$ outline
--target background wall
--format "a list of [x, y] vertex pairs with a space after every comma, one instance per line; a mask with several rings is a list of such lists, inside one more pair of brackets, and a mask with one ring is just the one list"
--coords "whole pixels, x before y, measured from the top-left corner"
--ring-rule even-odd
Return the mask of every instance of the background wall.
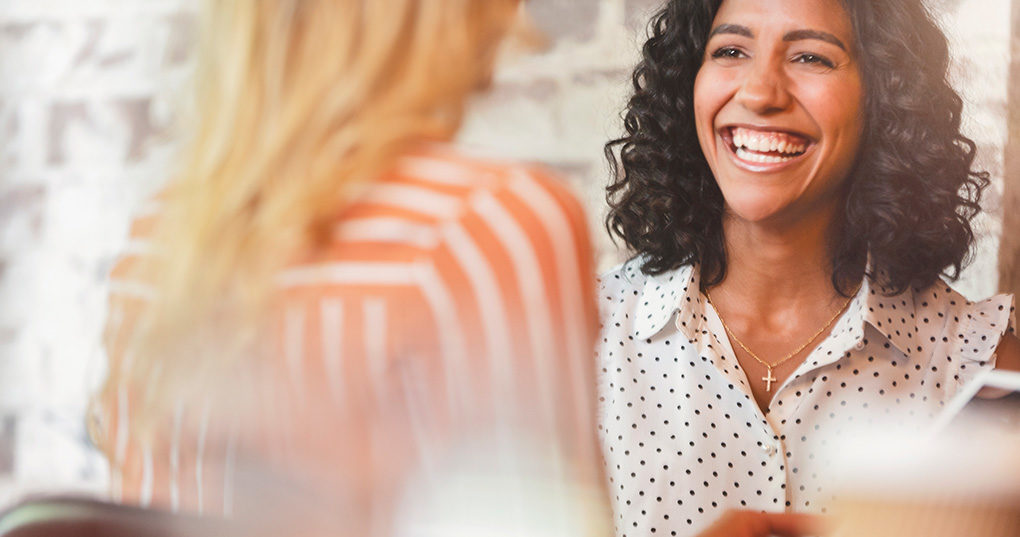
[[[172, 102], [188, 73], [193, 35], [189, 17], [195, 0], [5, 0], [0, 3], [0, 505], [26, 490], [105, 488], [105, 463], [88, 448], [83, 419], [88, 394], [105, 370], [98, 339], [105, 309], [105, 275], [124, 241], [131, 212], [160, 184], [172, 162]], [[462, 137], [463, 143], [495, 149], [510, 156], [544, 162], [556, 168], [588, 205], [594, 234], [601, 244], [600, 265], [604, 269], [623, 258], [601, 231], [602, 188], [608, 178], [601, 154], [602, 143], [619, 132], [619, 121], [645, 22], [659, 0], [532, 0], [529, 6], [539, 26], [551, 39], [550, 49], [536, 56], [516, 60], [500, 70], [493, 93], [475, 103]], [[988, 217], [982, 220], [977, 260], [957, 287], [975, 299], [995, 292], [1001, 220], [1003, 149], [1005, 138], [1010, 0], [943, 0], [932, 5], [943, 12], [958, 56], [954, 75], [968, 98], [967, 131], [980, 143], [980, 161], [997, 179], [987, 198]]]
[[106, 367], [98, 341], [105, 311], [104, 275], [124, 241], [130, 211], [160, 182], [170, 154], [168, 97], [187, 71], [190, 50], [189, 19], [180, 0], [6, 0], [0, 3], [0, 433], [0, 501], [19, 491], [46, 488], [105, 488], [106, 464], [88, 448], [83, 418], [89, 393]]
[[[1008, 102], [1015, 104], [1007, 109], [1009, 127], [1008, 132], [1008, 140], [1005, 151], [1005, 162], [1003, 207], [1012, 209], [1020, 206], [1020, 106], [1015, 105], [1020, 102], [1020, 2], [1014, 2], [1012, 8], [1011, 24], [1012, 28], [1010, 43], [1011, 55], [1009, 74], [1009, 89]], [[1000, 288], [1020, 296], [1020, 232], [1020, 211], [1012, 210], [1004, 210], [1002, 223], [1003, 229], [1012, 231], [1003, 233], [1000, 249]]]

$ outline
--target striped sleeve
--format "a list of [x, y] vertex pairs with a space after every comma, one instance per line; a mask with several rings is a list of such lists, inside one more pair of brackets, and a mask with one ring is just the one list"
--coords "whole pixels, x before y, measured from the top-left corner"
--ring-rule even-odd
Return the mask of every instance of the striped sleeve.
[[[537, 170], [509, 169], [503, 181], [471, 192], [459, 217], [443, 223], [438, 246], [424, 258], [427, 277], [419, 282], [423, 296], [445, 297], [434, 310], [435, 332], [452, 341], [440, 353], [450, 381], [441, 404], [453, 412], [443, 444], [430, 446], [435, 463], [422, 501], [395, 519], [409, 521], [412, 531], [454, 532], [468, 525], [477, 531], [513, 528], [515, 524], [531, 524], [530, 529], [592, 535], [607, 534], [602, 467], [596, 440], [593, 347], [597, 327], [592, 250], [583, 211], [574, 197], [559, 182]], [[518, 520], [474, 519], [462, 512], [446, 510], [458, 501], [445, 496], [465, 473], [471, 476], [469, 492], [479, 513], [492, 504], [494, 510], [519, 513]], [[505, 480], [509, 468], [515, 477]], [[479, 440], [480, 435], [500, 440]]]
[[462, 216], [443, 225], [442, 241], [434, 256], [438, 283], [452, 294], [459, 314], [460, 326], [445, 326], [446, 331], [479, 335], [477, 346], [470, 351], [480, 370], [487, 372], [487, 377], [476, 379], [471, 384], [488, 388], [483, 392], [492, 397], [510, 397], [509, 401], [491, 401], [496, 409], [511, 403], [533, 417], [540, 417], [550, 431], [573, 430], [578, 437], [586, 436], [590, 425], [587, 421], [594, 396], [589, 364], [596, 322], [593, 289], [592, 253], [581, 206], [553, 179], [533, 170], [511, 169], [498, 188], [481, 189], [473, 193]]
[[[290, 270], [283, 279], [293, 292], [288, 303], [306, 313], [294, 315], [292, 325], [305, 327], [291, 340], [287, 363], [304, 363], [304, 372], [292, 373], [296, 419], [303, 459], [317, 465], [360, 469], [377, 499], [404, 490], [416, 479], [429, 483], [428, 491], [446, 490], [445, 482], [462, 471], [495, 482], [512, 465], [518, 478], [514, 494], [500, 496], [500, 505], [530, 510], [528, 503], [545, 490], [570, 491], [557, 500], [567, 504], [579, 498], [600, 498], [603, 490], [595, 423], [594, 364], [590, 358], [597, 327], [592, 249], [582, 207], [560, 182], [538, 170], [519, 167], [475, 170], [458, 182], [456, 170], [431, 161], [411, 167], [412, 185], [384, 185], [370, 196], [371, 207], [357, 206], [338, 228], [338, 261]], [[532, 449], [557, 454], [556, 464], [527, 460]], [[425, 197], [436, 200], [426, 211], [410, 200]], [[329, 420], [336, 436], [321, 436], [322, 420]], [[597, 521], [598, 499], [587, 513]], [[492, 438], [502, 438], [498, 446], [482, 449]], [[322, 409], [332, 404], [336, 412], [324, 416]], [[322, 446], [311, 451], [317, 433]], [[455, 524], [459, 515], [452, 515], [443, 522]], [[414, 517], [392, 515], [393, 520], [410, 520]], [[494, 498], [481, 490], [477, 498]]]
[[[110, 461], [110, 496], [115, 501], [142, 506], [209, 514], [222, 514], [231, 510], [226, 466], [234, 449], [225, 433], [210, 425], [209, 416], [213, 409], [209, 401], [178, 401], [171, 415], [150, 434], [142, 434], [143, 426], [139, 423], [137, 406], [147, 387], [134, 385], [132, 373], [135, 360], [132, 349], [133, 341], [156, 290], [143, 274], [144, 264], [156, 255], [152, 239], [161, 212], [158, 199], [143, 206], [132, 223], [126, 245], [110, 273], [107, 312], [103, 341], [111, 377], [118, 379], [116, 385], [110, 385], [101, 396], [101, 418], [98, 442]], [[159, 382], [158, 367], [148, 381]]]

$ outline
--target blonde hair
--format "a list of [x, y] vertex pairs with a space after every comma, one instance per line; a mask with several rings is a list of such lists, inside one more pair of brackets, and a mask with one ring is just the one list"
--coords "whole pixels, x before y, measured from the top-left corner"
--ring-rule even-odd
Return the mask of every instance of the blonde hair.
[[[272, 277], [282, 266], [313, 251], [327, 224], [343, 206], [355, 186], [371, 181], [408, 143], [424, 138], [447, 139], [458, 129], [467, 97], [487, 80], [497, 42], [516, 13], [518, 0], [211, 0], [206, 3], [191, 136], [181, 161], [183, 168], [164, 193], [153, 241], [158, 254], [138, 267], [139, 277], [153, 284], [157, 292], [126, 351], [133, 357], [129, 375], [113, 364], [105, 393], [122, 382], [149, 382], [157, 371], [160, 380], [144, 390], [143, 410], [161, 409], [183, 389], [202, 390], [201, 381], [237, 367], [260, 326], [261, 318], [272, 299]], [[213, 350], [198, 350], [225, 331], [231, 335]]]

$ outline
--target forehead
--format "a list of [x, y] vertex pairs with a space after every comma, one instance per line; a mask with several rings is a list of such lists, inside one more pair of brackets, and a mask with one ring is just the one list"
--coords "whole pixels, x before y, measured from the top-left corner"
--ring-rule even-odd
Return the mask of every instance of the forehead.
[[783, 32], [806, 29], [825, 31], [834, 35], [849, 45], [853, 39], [853, 29], [849, 15], [840, 0], [723, 0], [714, 20], [713, 27], [723, 24], [734, 24], [747, 27], [757, 35], [771, 31]]

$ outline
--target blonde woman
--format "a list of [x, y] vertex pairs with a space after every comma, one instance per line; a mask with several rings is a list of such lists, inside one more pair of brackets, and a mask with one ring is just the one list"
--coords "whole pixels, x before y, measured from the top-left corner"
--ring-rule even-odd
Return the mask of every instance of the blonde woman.
[[467, 97], [487, 84], [498, 46], [520, 10], [517, 0], [210, 0], [207, 4], [193, 135], [180, 172], [155, 204], [133, 226], [131, 251], [114, 271], [107, 337], [110, 377], [100, 398], [100, 437], [113, 469], [113, 495], [124, 502], [205, 514], [247, 516], [278, 500], [281, 483], [305, 493], [295, 505], [318, 505], [354, 536], [442, 531], [466, 526], [512, 533], [598, 535], [605, 531], [603, 493], [594, 423], [594, 385], [589, 358], [596, 330], [591, 251], [581, 209], [571, 194], [538, 168], [461, 155], [445, 143], [457, 132]]

